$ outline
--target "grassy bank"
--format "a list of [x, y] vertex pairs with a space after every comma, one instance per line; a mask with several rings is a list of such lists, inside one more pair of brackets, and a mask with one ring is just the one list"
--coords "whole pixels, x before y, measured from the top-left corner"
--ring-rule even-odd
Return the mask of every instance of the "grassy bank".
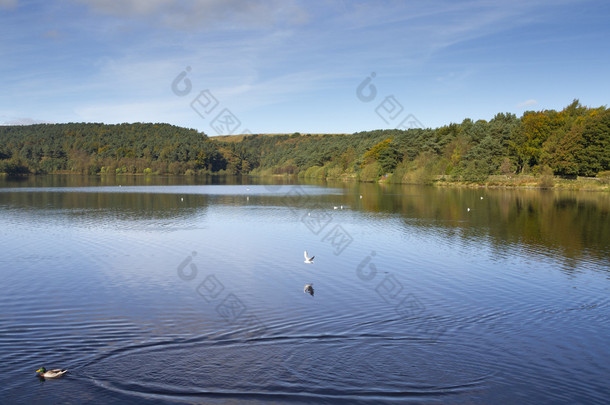
[[559, 189], [589, 191], [610, 191], [610, 184], [603, 179], [598, 178], [580, 177], [573, 179], [566, 179], [555, 176], [550, 178], [522, 175], [507, 176], [500, 175], [496, 176], [490, 176], [487, 180], [479, 182], [451, 181], [443, 178], [440, 178], [432, 183], [437, 186], [456, 187], [489, 188], [519, 188], [542, 189]]
[[415, 176], [403, 178], [407, 181], [396, 181], [390, 174], [373, 181], [360, 179], [358, 175], [354, 173], [337, 176], [324, 176], [322, 172], [313, 170], [308, 173], [290, 174], [274, 174], [269, 170], [254, 171], [250, 176], [259, 178], [280, 179], [323, 180], [354, 182], [373, 182], [398, 184], [427, 185], [442, 187], [492, 188], [553, 189], [610, 192], [610, 178], [606, 177], [597, 178], [587, 177], [577, 177], [573, 179], [567, 179], [556, 176], [508, 175], [501, 175], [489, 176], [486, 180], [477, 182], [452, 179], [448, 176], [435, 176], [431, 178], [419, 178]]

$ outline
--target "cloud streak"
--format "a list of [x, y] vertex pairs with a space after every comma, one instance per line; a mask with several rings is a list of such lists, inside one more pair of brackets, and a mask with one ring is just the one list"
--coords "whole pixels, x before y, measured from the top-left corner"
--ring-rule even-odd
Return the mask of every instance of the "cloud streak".
[[538, 101], [537, 101], [533, 99], [529, 99], [527, 100], [526, 100], [517, 104], [516, 107], [519, 108], [524, 108], [530, 106], [538, 105]]
[[73, 0], [87, 6], [94, 12], [122, 18], [134, 18], [143, 19], [154, 25], [166, 26], [173, 29], [184, 30], [232, 29], [253, 29], [268, 28], [279, 25], [301, 24], [308, 21], [308, 13], [295, 0], [193, 0], [189, 1], [177, 0], [124, 0], [120, 2], [110, 2], [106, 0]]
[[[566, 0], [515, 0], [509, 5], [498, 0], [432, 0], [428, 2], [380, 1], [230, 0], [65, 0], [58, 2], [0, 0], [0, 86], [0, 107], [11, 108], [4, 121], [13, 121], [20, 117], [36, 117], [44, 120], [113, 122], [153, 120], [191, 127], [207, 126], [188, 105], [197, 93], [207, 88], [254, 132], [342, 132], [378, 128], [383, 124], [373, 110], [384, 97], [392, 94], [425, 125], [436, 126], [465, 118], [490, 119], [499, 111], [521, 113], [525, 107], [542, 104], [541, 108], [559, 108], [577, 97], [590, 105], [608, 104], [609, 80], [603, 68], [610, 63], [610, 55], [599, 51], [596, 39], [610, 35], [606, 18], [587, 0], [575, 4]], [[354, 96], [357, 85], [372, 72], [377, 72], [373, 84], [380, 91], [375, 101], [364, 105]], [[169, 89], [172, 82], [188, 65], [194, 93], [179, 99]], [[520, 102], [525, 94], [535, 94], [537, 99]], [[558, 104], [538, 103], [542, 100], [554, 100]]]

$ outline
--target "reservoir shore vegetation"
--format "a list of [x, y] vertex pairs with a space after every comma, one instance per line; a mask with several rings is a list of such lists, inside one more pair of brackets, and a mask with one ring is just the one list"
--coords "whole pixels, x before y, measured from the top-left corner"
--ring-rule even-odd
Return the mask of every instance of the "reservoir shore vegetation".
[[159, 123], [129, 123], [121, 124], [77, 123], [0, 126], [0, 173], [10, 176], [33, 174], [82, 174], [106, 176], [131, 174], [154, 175], [218, 175], [285, 176], [316, 179], [395, 183], [505, 187], [569, 188], [591, 190], [608, 190], [610, 186], [610, 110], [604, 106], [595, 108], [587, 107], [576, 100], [562, 110], [527, 111], [520, 117], [510, 113], [498, 113], [490, 121], [465, 119], [439, 128], [387, 129], [345, 134], [259, 134], [209, 137], [200, 131]]

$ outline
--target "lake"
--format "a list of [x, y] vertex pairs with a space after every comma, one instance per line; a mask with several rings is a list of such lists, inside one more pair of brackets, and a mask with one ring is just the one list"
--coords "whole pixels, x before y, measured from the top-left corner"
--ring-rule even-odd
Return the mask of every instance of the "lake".
[[[2, 403], [64, 403], [363, 404], [426, 403], [479, 404], [605, 404], [610, 396], [610, 197], [608, 193], [526, 190], [446, 188], [350, 183], [265, 183], [254, 178], [119, 177], [38, 176], [24, 179], [0, 179], [0, 275], [2, 281], [0, 327], [0, 398]], [[42, 381], [34, 373], [39, 367], [69, 369], [62, 379]], [[312, 264], [305, 263], [304, 250], [315, 257]], [[314, 295], [304, 292], [305, 284], [312, 284]]]

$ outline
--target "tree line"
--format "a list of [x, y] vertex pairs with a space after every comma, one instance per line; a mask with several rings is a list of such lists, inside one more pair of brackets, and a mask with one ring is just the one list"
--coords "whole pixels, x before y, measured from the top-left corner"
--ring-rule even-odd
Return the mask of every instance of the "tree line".
[[490, 175], [499, 175], [549, 173], [565, 177], [594, 176], [610, 169], [610, 111], [605, 106], [594, 108], [582, 106], [577, 99], [562, 110], [527, 111], [520, 117], [510, 113], [499, 113], [489, 121], [467, 119], [434, 129], [382, 130], [360, 132], [349, 135], [316, 135], [295, 133], [288, 135], [247, 135], [232, 141], [226, 138], [215, 140], [198, 131], [165, 124], [44, 124], [0, 127], [0, 171], [13, 174], [70, 172], [92, 174], [142, 173], [149, 174], [194, 174], [213, 173], [267, 175], [282, 174], [321, 178], [354, 178], [364, 181], [375, 181], [384, 175], [389, 181], [425, 183], [441, 175], [450, 180], [482, 182]]
[[493, 175], [531, 174], [548, 173], [564, 177], [593, 176], [610, 169], [610, 111], [605, 107], [591, 108], [583, 106], [576, 100], [560, 111], [550, 110], [525, 112], [521, 118], [509, 113], [498, 113], [490, 121], [465, 119], [460, 124], [454, 123], [435, 129], [379, 130], [355, 133], [350, 135], [331, 135], [321, 136], [296, 134], [279, 136], [250, 135], [235, 143], [224, 142], [222, 146], [229, 166], [246, 172], [265, 174], [296, 174], [300, 176], [331, 178], [351, 177], [366, 181], [374, 181], [385, 175], [389, 181], [408, 183], [427, 183], [441, 175], [450, 180], [481, 182]]
[[12, 174], [35, 173], [57, 173], [66, 172], [86, 174], [111, 174], [134, 173], [158, 174], [210, 173], [226, 169], [226, 162], [217, 145], [209, 140], [206, 135], [195, 130], [164, 124], [141, 123], [110, 125], [98, 123], [68, 123], [64, 124], [41, 124], [22, 126], [0, 126], [0, 172]]

